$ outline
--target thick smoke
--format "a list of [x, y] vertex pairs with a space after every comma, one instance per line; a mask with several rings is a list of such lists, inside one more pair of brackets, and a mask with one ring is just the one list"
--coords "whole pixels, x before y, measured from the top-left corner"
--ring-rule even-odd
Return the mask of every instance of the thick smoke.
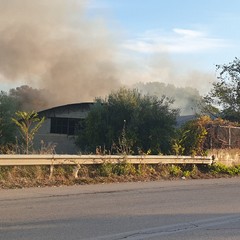
[[[195, 71], [182, 71], [182, 65], [174, 62], [167, 56], [163, 54], [154, 54], [144, 57], [125, 50], [116, 40], [116, 33], [110, 33], [102, 20], [86, 16], [86, 8], [87, 0], [0, 0], [0, 82], [2, 87], [9, 83], [13, 85], [28, 85], [33, 88], [23, 86], [10, 93], [26, 101], [23, 105], [28, 109], [34, 108], [38, 110], [58, 105], [86, 101], [91, 101], [96, 97], [105, 96], [112, 90], [117, 89], [120, 85], [119, 78], [126, 86], [138, 82], [162, 82], [166, 84], [173, 84], [178, 87], [196, 87], [201, 95], [207, 92], [215, 77], [209, 74]], [[183, 95], [184, 103], [183, 108], [189, 105]], [[183, 102], [178, 95], [178, 103]]]
[[31, 86], [48, 90], [52, 94], [48, 94], [47, 99], [50, 106], [75, 102], [87, 101], [91, 101], [97, 96], [103, 96], [119, 86], [117, 70], [115, 63], [115, 54], [117, 50], [113, 40], [113, 37], [106, 29], [103, 22], [95, 20], [90, 20], [85, 16], [84, 11], [86, 1], [68, 0], [0, 0], [0, 81], [23, 82]]

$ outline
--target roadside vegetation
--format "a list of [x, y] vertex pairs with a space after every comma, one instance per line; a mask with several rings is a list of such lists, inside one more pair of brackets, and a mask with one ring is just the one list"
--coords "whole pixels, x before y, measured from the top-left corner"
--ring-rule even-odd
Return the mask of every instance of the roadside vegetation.
[[73, 173], [73, 166], [55, 166], [51, 179], [49, 176], [50, 170], [48, 166], [40, 166], [16, 167], [18, 166], [10, 167], [0, 167], [0, 188], [4, 189], [7, 188], [16, 188], [39, 187], [51, 186], [74, 185], [96, 184], [124, 182], [138, 182], [164, 180], [183, 180], [181, 181], [192, 179], [210, 178], [231, 177], [236, 177], [240, 175], [240, 166], [235, 166], [227, 167], [221, 164], [211, 165], [213, 166], [203, 165], [199, 166], [193, 165], [134, 165], [126, 163], [118, 164], [120, 165], [106, 163], [101, 165], [81, 166], [78, 174], [78, 178], [74, 178]]

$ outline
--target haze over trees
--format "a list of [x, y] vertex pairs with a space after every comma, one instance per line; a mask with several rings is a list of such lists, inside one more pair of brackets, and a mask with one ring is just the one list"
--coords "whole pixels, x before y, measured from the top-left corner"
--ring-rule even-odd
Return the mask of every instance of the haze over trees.
[[49, 100], [46, 99], [51, 99], [51, 94], [45, 89], [39, 89], [33, 88], [27, 85], [22, 85], [22, 86], [10, 89], [9, 92], [8, 96], [14, 99], [18, 102], [19, 108], [18, 110], [25, 111], [37, 111], [45, 109], [50, 106], [49, 105]]
[[190, 115], [194, 114], [199, 111], [198, 107], [198, 103], [201, 99], [201, 97], [197, 89], [196, 89], [189, 87], [177, 87], [172, 84], [167, 84], [159, 82], [152, 82], [144, 83], [140, 82], [136, 84], [135, 83], [133, 87], [139, 90], [142, 94], [146, 94], [154, 96], [161, 98], [163, 96], [167, 96], [168, 98], [172, 98], [174, 101], [172, 105], [173, 108], [179, 108], [180, 110], [180, 115]]

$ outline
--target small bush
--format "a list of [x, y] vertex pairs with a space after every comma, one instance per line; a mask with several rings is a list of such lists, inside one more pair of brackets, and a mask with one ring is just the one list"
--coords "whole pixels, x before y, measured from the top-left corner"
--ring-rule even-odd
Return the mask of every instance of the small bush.
[[173, 165], [169, 166], [169, 171], [171, 176], [176, 177], [180, 177], [182, 175], [182, 171], [180, 166], [176, 165]]
[[59, 165], [61, 166], [54, 166], [53, 172], [53, 176], [55, 177], [66, 178], [72, 177], [72, 174], [74, 166], [70, 165], [61, 165], [63, 166]]
[[211, 166], [210, 170], [214, 175], [221, 174], [226, 174], [232, 176], [240, 175], [240, 165], [236, 166], [232, 166], [228, 167], [226, 165], [219, 163], [217, 164], [213, 164], [215, 165]]
[[136, 172], [136, 170], [133, 164], [125, 162], [122, 163], [118, 164], [116, 164], [113, 168], [113, 173], [120, 176], [121, 175], [134, 175]]
[[220, 163], [213, 165], [210, 170], [211, 170], [211, 171], [214, 175], [219, 174], [227, 174], [228, 172], [228, 168], [224, 165]]
[[103, 165], [102, 163], [98, 169], [98, 174], [103, 177], [108, 177], [112, 175], [113, 174], [113, 170], [114, 166], [112, 163], [103, 163]]
[[186, 171], [182, 171], [184, 172], [182, 173], [184, 177], [189, 178], [191, 175], [192, 174], [191, 171], [187, 170]]

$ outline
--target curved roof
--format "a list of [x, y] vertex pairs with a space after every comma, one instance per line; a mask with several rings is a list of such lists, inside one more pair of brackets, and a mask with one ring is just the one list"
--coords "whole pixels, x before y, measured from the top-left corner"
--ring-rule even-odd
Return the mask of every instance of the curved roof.
[[64, 105], [57, 106], [52, 108], [46, 109], [38, 112], [39, 116], [52, 117], [60, 117], [58, 116], [65, 117], [82, 118], [83, 113], [85, 113], [84, 115], [89, 112], [90, 108], [94, 103], [92, 102], [85, 102], [81, 103], [76, 103]]

